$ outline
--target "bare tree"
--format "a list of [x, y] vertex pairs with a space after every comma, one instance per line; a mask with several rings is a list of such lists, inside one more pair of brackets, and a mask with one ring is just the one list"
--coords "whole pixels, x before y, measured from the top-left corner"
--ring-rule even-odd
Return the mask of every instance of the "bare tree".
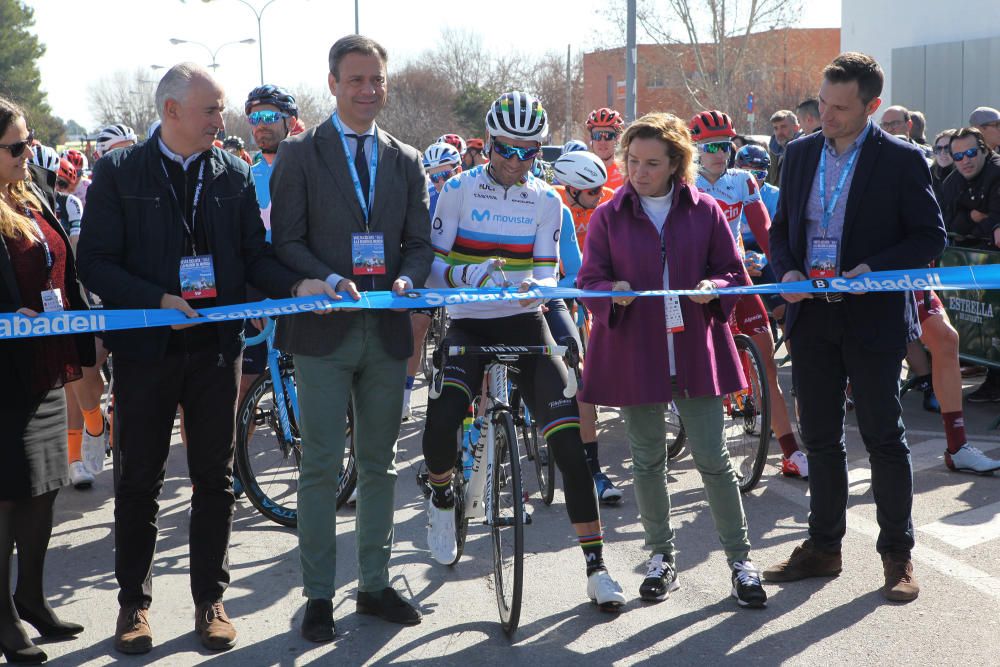
[[418, 59], [389, 74], [389, 92], [387, 105], [380, 118], [380, 124], [399, 139], [422, 150], [442, 134], [456, 132], [456, 121], [453, 109], [455, 94], [450, 80], [436, 69], [424, 64]]
[[335, 106], [334, 100], [328, 88], [310, 87], [303, 84], [289, 91], [295, 97], [299, 110], [299, 118], [307, 128], [317, 126], [330, 116]]
[[758, 62], [762, 60], [761, 44], [751, 37], [752, 32], [790, 26], [800, 14], [801, 6], [796, 0], [647, 0], [641, 0], [637, 12], [637, 21], [652, 40], [668, 49], [683, 87], [695, 108], [717, 108], [735, 110], [741, 107], [748, 91], [746, 84], [759, 76]]
[[[532, 69], [526, 87], [540, 98], [548, 114], [550, 129], [550, 143], [564, 143], [571, 138], [582, 138], [586, 112], [583, 107], [583, 67], [582, 54], [578, 53], [571, 61], [569, 83], [566, 77], [566, 59], [564, 55], [548, 53], [532, 64]], [[566, 107], [567, 93], [567, 85], [570, 89], [571, 109], [569, 126], [566, 125], [567, 111]]]
[[142, 137], [149, 126], [158, 116], [154, 98], [157, 81], [152, 72], [144, 68], [138, 68], [131, 71], [119, 70], [98, 80], [89, 90], [90, 106], [94, 118], [103, 126], [114, 123], [122, 123], [131, 127]]

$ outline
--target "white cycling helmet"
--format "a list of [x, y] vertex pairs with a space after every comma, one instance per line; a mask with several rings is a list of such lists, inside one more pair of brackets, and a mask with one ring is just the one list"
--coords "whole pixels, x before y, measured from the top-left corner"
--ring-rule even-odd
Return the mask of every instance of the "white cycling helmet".
[[502, 137], [510, 139], [543, 142], [548, 134], [547, 115], [539, 99], [522, 91], [514, 91], [503, 94], [493, 102], [486, 116], [486, 128], [490, 137]]
[[554, 172], [560, 184], [582, 190], [586, 190], [602, 186], [607, 182], [608, 175], [607, 168], [602, 160], [596, 155], [588, 151], [574, 151], [562, 155], [552, 164]]
[[116, 145], [128, 141], [137, 142], [137, 136], [132, 128], [123, 124], [113, 124], [102, 129], [98, 134], [95, 145], [96, 152], [102, 156]]
[[561, 151], [561, 154], [565, 154], [578, 151], [586, 151], [588, 148], [584, 142], [576, 139], [571, 139], [564, 144]]
[[55, 149], [48, 146], [38, 145], [33, 148], [31, 160], [29, 161], [47, 170], [54, 172], [58, 172], [61, 158]]
[[423, 154], [423, 164], [426, 169], [447, 165], [458, 165], [461, 161], [461, 157], [458, 150], [452, 145], [444, 142], [439, 142], [430, 145]]

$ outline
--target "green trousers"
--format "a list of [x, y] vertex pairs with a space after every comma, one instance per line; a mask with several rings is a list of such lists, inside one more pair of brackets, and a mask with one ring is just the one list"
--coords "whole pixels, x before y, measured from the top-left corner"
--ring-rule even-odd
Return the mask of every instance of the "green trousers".
[[[750, 547], [746, 520], [736, 477], [724, 442], [722, 397], [703, 397], [690, 399], [674, 398], [686, 432], [688, 446], [702, 479], [714, 523], [729, 563], [747, 558]], [[670, 500], [666, 484], [667, 467], [665, 417], [666, 404], [648, 404], [621, 408], [626, 425], [626, 434], [633, 460], [634, 488], [645, 536], [645, 546], [653, 553], [661, 553], [673, 565], [675, 556], [674, 533], [670, 523]]]
[[355, 457], [358, 471], [356, 520], [359, 591], [378, 592], [389, 585], [388, 565], [393, 543], [395, 468], [394, 464], [406, 374], [406, 359], [392, 359], [385, 351], [378, 333], [376, 315], [362, 311], [349, 316], [360, 318], [331, 355], [320, 357], [295, 355], [296, 380], [300, 410], [300, 428], [303, 450], [299, 476], [297, 524], [304, 595], [311, 599], [331, 599], [335, 591], [336, 553], [336, 499], [338, 482], [344, 458], [346, 413], [349, 398], [354, 397]]

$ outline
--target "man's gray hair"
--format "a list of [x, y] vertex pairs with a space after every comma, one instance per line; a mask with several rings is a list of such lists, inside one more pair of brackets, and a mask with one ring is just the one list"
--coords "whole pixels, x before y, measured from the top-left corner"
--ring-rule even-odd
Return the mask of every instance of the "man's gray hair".
[[893, 105], [885, 110], [883, 113], [890, 111], [897, 111], [901, 113], [903, 122], [907, 122], [911, 120], [911, 112], [905, 107], [901, 105]]
[[155, 94], [155, 103], [159, 117], [163, 120], [165, 103], [169, 99], [183, 101], [190, 85], [195, 78], [205, 78], [211, 81], [213, 80], [211, 73], [201, 65], [191, 62], [182, 62], [171, 67], [164, 75], [159, 82]]
[[790, 120], [797, 124], [798, 124], [798, 120], [794, 112], [790, 110], [781, 110], [774, 112], [770, 118], [770, 123], [777, 123], [786, 120]]

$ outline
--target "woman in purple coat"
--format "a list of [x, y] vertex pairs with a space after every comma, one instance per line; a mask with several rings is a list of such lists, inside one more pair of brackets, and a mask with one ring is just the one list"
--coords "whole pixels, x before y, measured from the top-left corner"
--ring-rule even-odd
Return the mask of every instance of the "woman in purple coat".
[[731, 570], [732, 594], [742, 607], [765, 607], [766, 597], [758, 572], [750, 562], [748, 531], [736, 477], [724, 441], [722, 396], [746, 386], [727, 321], [736, 299], [708, 291], [749, 282], [724, 216], [715, 200], [695, 189], [694, 148], [685, 123], [669, 113], [652, 113], [634, 122], [623, 135], [621, 145], [626, 182], [609, 202], [595, 210], [587, 233], [583, 264], [576, 281], [581, 289], [623, 291], [669, 289], [705, 289], [705, 296], [585, 299], [594, 319], [580, 399], [593, 404], [621, 406], [633, 460], [635, 490], [646, 543], [652, 554], [639, 594], [646, 601], [661, 601], [678, 588], [666, 471], [665, 409], [674, 401], [685, 426], [693, 459], [702, 477], [712, 515]]

